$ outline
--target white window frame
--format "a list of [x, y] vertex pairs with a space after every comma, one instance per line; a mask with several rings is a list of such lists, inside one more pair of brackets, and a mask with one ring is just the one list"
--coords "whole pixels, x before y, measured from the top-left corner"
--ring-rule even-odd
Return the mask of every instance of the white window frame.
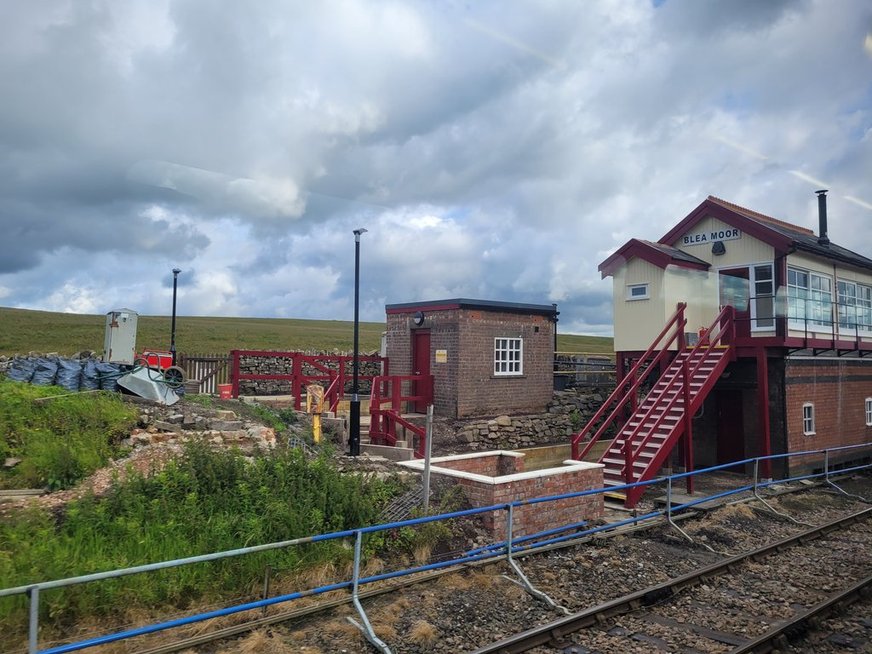
[[[752, 298], [754, 298], [750, 303], [751, 327], [751, 331], [770, 331], [775, 329], [775, 294], [774, 265], [770, 262], [763, 262], [749, 265], [749, 291]], [[770, 324], [762, 325], [758, 324], [758, 303], [763, 297], [770, 298], [769, 316], [762, 316], [759, 320], [768, 322]], [[769, 271], [769, 278], [764, 280], [757, 280], [757, 268], [768, 267]], [[769, 292], [760, 292], [758, 289], [766, 286], [760, 286], [768, 284]]]
[[857, 283], [857, 317], [859, 325], [859, 332], [872, 333], [872, 286]]
[[865, 400], [865, 422], [866, 426], [872, 426], [872, 397], [866, 397]]
[[[787, 272], [788, 306], [789, 326], [795, 329], [804, 329], [806, 324], [806, 311], [809, 315], [807, 322], [811, 331], [822, 331], [814, 327], [824, 327], [828, 330], [832, 328], [833, 319], [832, 304], [835, 285], [832, 277], [795, 266], [789, 265]], [[805, 275], [805, 286], [801, 286], [796, 283], [791, 283], [791, 272], [794, 276]], [[791, 313], [790, 307], [791, 303], [801, 303], [801, 309]], [[825, 281], [827, 288], [823, 288]]]
[[[775, 303], [776, 299], [774, 273], [774, 264], [770, 261], [762, 261], [754, 263], [731, 266], [725, 266], [717, 269], [719, 278], [716, 291], [716, 300], [719, 306], [721, 301], [720, 272], [724, 270], [736, 270], [744, 268], [748, 268], [748, 310], [750, 318], [750, 331], [755, 332], [773, 331], [775, 327]], [[772, 315], [762, 316], [758, 319], [758, 303], [760, 298], [771, 298], [770, 309], [766, 312]], [[769, 267], [769, 279], [757, 280], [757, 269], [761, 267]], [[759, 288], [765, 288], [768, 283], [769, 292], [759, 292]], [[766, 325], [758, 325], [758, 320], [768, 322]], [[739, 311], [744, 310], [740, 307], [735, 308]]]
[[802, 407], [803, 434], [807, 436], [815, 435], [815, 415], [814, 404], [810, 402], [805, 402]]
[[[636, 284], [627, 284], [626, 299], [628, 301], [633, 301], [646, 300], [650, 298], [649, 289], [649, 283], [638, 283]], [[641, 289], [645, 292], [641, 295], [634, 295], [633, 293], [635, 289]]]
[[837, 307], [839, 330], [847, 336], [853, 335], [856, 326], [857, 331], [864, 333], [872, 332], [872, 288], [861, 283], [852, 280], [838, 279], [837, 284], [838, 309]]
[[523, 375], [523, 337], [494, 337], [494, 363], [493, 372], [494, 376], [519, 376]]

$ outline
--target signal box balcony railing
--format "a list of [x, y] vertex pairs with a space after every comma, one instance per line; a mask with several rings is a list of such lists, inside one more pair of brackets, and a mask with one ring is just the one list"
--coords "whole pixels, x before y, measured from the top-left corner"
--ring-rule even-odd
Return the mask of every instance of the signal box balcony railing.
[[433, 375], [407, 375], [405, 376], [381, 376], [373, 378], [370, 399], [370, 439], [373, 444], [395, 446], [398, 440], [398, 427], [404, 427], [413, 437], [413, 447], [416, 457], [424, 458], [426, 449], [426, 431], [424, 427], [413, 423], [402, 415], [411, 408], [424, 408], [433, 402]]
[[[233, 397], [239, 397], [241, 380], [275, 380], [288, 382], [289, 390], [294, 399], [294, 408], [300, 411], [302, 407], [302, 396], [308, 384], [321, 384], [325, 386], [325, 405], [333, 412], [347, 390], [351, 389], [354, 357], [350, 355], [330, 355], [322, 354], [312, 355], [297, 351], [292, 352], [233, 350], [230, 354], [230, 379]], [[261, 374], [248, 373], [242, 372], [242, 357], [259, 358], [291, 359], [290, 372]], [[382, 373], [388, 373], [388, 359], [375, 355], [359, 355], [359, 364], [370, 363], [380, 364]], [[377, 376], [370, 374], [359, 374], [359, 383], [365, 390]]]
[[[843, 302], [768, 295], [751, 297], [745, 310], [737, 309], [737, 346], [752, 346], [759, 345], [788, 347], [794, 349], [833, 350], [840, 354], [855, 352], [862, 356], [872, 353], [872, 308]], [[752, 313], [748, 308], [757, 309]]]

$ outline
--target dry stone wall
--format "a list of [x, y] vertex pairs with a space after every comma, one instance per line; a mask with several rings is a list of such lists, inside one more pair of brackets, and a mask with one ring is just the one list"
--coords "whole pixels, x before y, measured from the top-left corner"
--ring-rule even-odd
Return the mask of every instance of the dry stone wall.
[[562, 391], [555, 391], [546, 413], [519, 415], [502, 415], [487, 419], [456, 420], [440, 425], [433, 446], [440, 450], [450, 450], [457, 444], [468, 450], [516, 449], [565, 442], [593, 416], [613, 389], [602, 387], [573, 389]]
[[[293, 361], [290, 357], [240, 356], [240, 373], [251, 375], [292, 375], [296, 372], [305, 375], [323, 375], [324, 373], [309, 364], [303, 364], [300, 371], [295, 371]], [[249, 380], [242, 379], [239, 385], [239, 395], [291, 395], [291, 381], [283, 379]], [[359, 385], [361, 394], [369, 395], [371, 389], [370, 382], [362, 377], [381, 375], [380, 363], [369, 361], [361, 361], [359, 373], [361, 377]], [[311, 356], [352, 356], [352, 353], [329, 352], [305, 352]], [[344, 392], [351, 393], [351, 366], [349, 361], [346, 371], [349, 379]], [[328, 369], [338, 372], [340, 364], [336, 361], [324, 363]], [[372, 356], [378, 353], [361, 353], [361, 356]]]

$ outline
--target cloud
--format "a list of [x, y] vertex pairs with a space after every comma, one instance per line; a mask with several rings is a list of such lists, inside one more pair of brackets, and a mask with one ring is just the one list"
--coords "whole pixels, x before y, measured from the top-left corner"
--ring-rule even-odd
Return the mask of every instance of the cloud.
[[288, 4], [271, 0], [248, 5], [200, 0], [56, 2], [10, 4], [0, 22], [0, 83], [8, 92], [0, 106], [0, 285], [4, 305], [101, 312], [125, 304], [146, 313], [168, 313], [169, 270], [179, 266], [181, 313], [350, 319], [352, 311], [353, 229], [362, 226], [361, 305], [365, 320], [382, 320], [384, 303], [460, 296], [561, 305], [561, 329], [604, 334], [611, 330], [611, 283], [596, 272], [597, 263], [630, 237], [657, 239], [710, 193], [808, 227], [816, 224], [814, 185], [825, 179], [830, 190], [830, 238], [872, 255], [872, 232], [856, 228], [869, 222], [872, 104], [868, 49], [872, 10], [864, 0], [844, 0], [835, 12], [825, 0], [805, 0], [719, 5], [686, 0], [567, 3], [544, 2], [507, 10], [501, 2], [415, 4], [348, 0]]

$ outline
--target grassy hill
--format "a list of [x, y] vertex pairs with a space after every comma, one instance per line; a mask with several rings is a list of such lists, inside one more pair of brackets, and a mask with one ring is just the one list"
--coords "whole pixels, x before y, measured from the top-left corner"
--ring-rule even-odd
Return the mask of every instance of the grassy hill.
[[[352, 321], [252, 318], [186, 317], [178, 316], [176, 328], [176, 347], [179, 352], [196, 353], [223, 353], [235, 349], [291, 350], [333, 350], [348, 351], [352, 350], [353, 326]], [[24, 354], [30, 351], [70, 354], [83, 350], [102, 351], [104, 335], [105, 316], [61, 313], [5, 308], [0, 307], [0, 355]], [[137, 348], [169, 349], [171, 321], [168, 316], [138, 316]], [[612, 338], [558, 334], [558, 351], [612, 354], [613, 344]], [[365, 352], [378, 350], [384, 323], [362, 322], [360, 326], [360, 348]]]

